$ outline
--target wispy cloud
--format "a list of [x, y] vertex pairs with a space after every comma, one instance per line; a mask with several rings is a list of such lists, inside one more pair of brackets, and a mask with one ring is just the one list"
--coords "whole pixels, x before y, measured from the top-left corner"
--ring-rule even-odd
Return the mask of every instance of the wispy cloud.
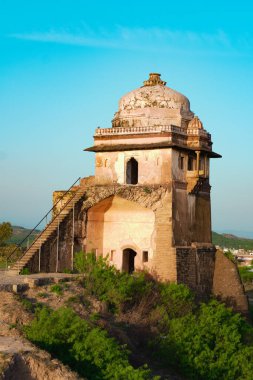
[[234, 52], [240, 51], [241, 49], [246, 50], [252, 49], [252, 41], [248, 38], [241, 36], [236, 39], [231, 40], [227, 34], [222, 30], [218, 30], [213, 33], [198, 33], [194, 31], [185, 31], [156, 28], [131, 28], [120, 26], [115, 27], [113, 32], [102, 29], [96, 30], [86, 26], [80, 31], [57, 31], [53, 30], [46, 32], [18, 33], [9, 35], [9, 37], [19, 39], [39, 42], [92, 47], [119, 49], [144, 50], [160, 50], [193, 51], [199, 51]]
[[37, 33], [39, 32], [27, 33], [22, 33], [12, 34], [8, 36], [10, 37], [23, 40], [27, 40], [40, 42], [44, 42], [62, 44], [70, 45], [85, 46], [102, 47], [113, 48], [117, 47], [117, 43], [115, 40], [105, 39], [99, 37], [93, 37], [81, 35], [77, 35], [72, 33], [65, 32], [61, 32], [49, 31], [51, 32]]

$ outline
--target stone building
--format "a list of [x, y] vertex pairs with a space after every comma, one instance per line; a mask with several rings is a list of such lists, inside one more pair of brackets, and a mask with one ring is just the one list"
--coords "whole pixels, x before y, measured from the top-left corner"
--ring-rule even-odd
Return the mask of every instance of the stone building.
[[[187, 284], [202, 297], [212, 293], [215, 268], [216, 250], [211, 241], [211, 213], [209, 176], [210, 158], [218, 158], [222, 156], [212, 151], [211, 135], [205, 130], [201, 121], [190, 109], [190, 102], [185, 96], [166, 86], [166, 82], [162, 81], [159, 74], [152, 73], [141, 87], [123, 96], [119, 102], [119, 107], [113, 118], [111, 128], [96, 128], [94, 138], [94, 145], [84, 150], [95, 153], [95, 176], [81, 179], [79, 186], [72, 187], [70, 192], [54, 192], [54, 218], [15, 267], [16, 270], [28, 265], [32, 271], [61, 271], [72, 266], [74, 252], [81, 249], [87, 252], [93, 251], [98, 255], [107, 256], [111, 264], [124, 271], [145, 270], [160, 280]], [[236, 280], [240, 289], [241, 302], [246, 305], [240, 281]], [[221, 284], [216, 289], [216, 294], [222, 293]]]

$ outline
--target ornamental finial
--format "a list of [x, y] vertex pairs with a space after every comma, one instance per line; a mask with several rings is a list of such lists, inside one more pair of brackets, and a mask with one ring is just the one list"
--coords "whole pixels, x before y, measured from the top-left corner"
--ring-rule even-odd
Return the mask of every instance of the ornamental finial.
[[166, 82], [161, 80], [160, 78], [161, 74], [157, 73], [150, 73], [149, 75], [149, 79], [143, 82], [144, 86], [151, 86], [160, 85], [165, 86], [166, 84]]

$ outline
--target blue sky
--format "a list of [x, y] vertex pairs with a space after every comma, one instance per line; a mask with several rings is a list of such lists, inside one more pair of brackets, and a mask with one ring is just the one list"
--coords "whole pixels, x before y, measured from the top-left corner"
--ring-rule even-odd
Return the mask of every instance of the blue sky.
[[94, 173], [94, 155], [81, 150], [91, 145], [94, 130], [97, 126], [109, 127], [120, 97], [125, 93], [140, 86], [150, 72], [160, 72], [169, 86], [181, 92], [190, 99], [192, 109], [202, 120], [206, 129], [212, 134], [214, 150], [222, 154], [223, 159], [213, 160], [211, 171], [213, 229], [219, 231], [241, 231], [253, 234], [252, 124], [253, 78], [253, 4], [249, 1], [234, 2], [162, 1], [99, 1], [95, 2], [75, 0], [25, 1], [0, 0], [0, 221], [8, 221], [31, 228], [51, 206], [52, 190], [66, 189], [80, 176], [86, 176]]

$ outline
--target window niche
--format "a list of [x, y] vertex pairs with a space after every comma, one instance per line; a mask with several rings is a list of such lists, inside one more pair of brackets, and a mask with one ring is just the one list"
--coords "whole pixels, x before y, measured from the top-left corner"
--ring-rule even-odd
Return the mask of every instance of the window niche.
[[180, 170], [184, 170], [184, 156], [180, 154], [178, 158], [178, 166]]
[[142, 254], [142, 259], [143, 263], [148, 262], [148, 251], [143, 251]]
[[132, 184], [134, 185], [138, 183], [138, 161], [136, 160], [132, 157], [127, 163], [126, 168], [126, 183], [128, 184]]
[[195, 158], [192, 156], [188, 156], [188, 161], [187, 170], [190, 171], [194, 171], [195, 169]]
[[115, 250], [111, 250], [110, 253], [110, 261], [113, 261], [115, 257], [115, 253], [116, 251]]

